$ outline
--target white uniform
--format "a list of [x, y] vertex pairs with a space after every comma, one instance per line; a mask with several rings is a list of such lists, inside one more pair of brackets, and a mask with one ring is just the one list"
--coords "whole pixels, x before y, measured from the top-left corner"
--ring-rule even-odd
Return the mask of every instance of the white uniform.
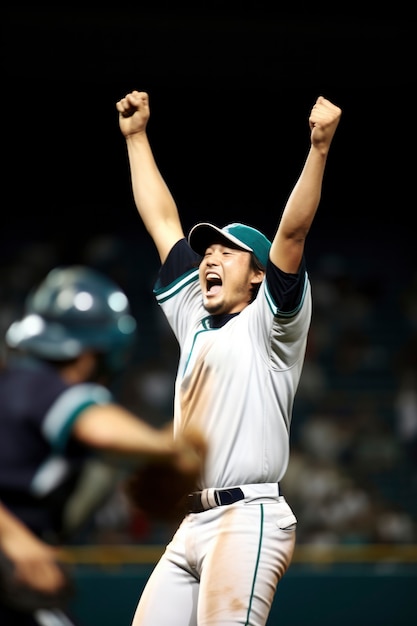
[[[208, 453], [205, 472], [201, 479], [201, 499], [207, 510], [187, 515], [151, 576], [140, 601], [134, 622], [135, 626], [224, 626], [228, 624], [262, 626], [266, 623], [277, 582], [284, 574], [291, 560], [295, 541], [296, 518], [279, 490], [278, 482], [285, 474], [289, 457], [289, 431], [294, 399], [302, 369], [311, 317], [311, 290], [304, 264], [299, 277], [285, 275], [268, 263], [266, 276], [254, 301], [238, 314], [214, 318], [204, 309], [196, 264], [199, 258], [183, 240], [171, 251], [155, 289], [155, 294], [180, 344], [180, 358], [176, 383], [174, 422], [176, 430], [192, 426], [202, 430], [207, 439]], [[214, 490], [241, 487], [244, 498], [224, 506], [217, 506], [219, 499]], [[289, 296], [282, 311], [277, 302], [285, 302], [283, 283]]]

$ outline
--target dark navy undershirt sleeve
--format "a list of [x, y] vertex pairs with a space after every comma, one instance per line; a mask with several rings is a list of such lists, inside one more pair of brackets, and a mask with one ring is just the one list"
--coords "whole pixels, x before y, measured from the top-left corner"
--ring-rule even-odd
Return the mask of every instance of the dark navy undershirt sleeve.
[[158, 274], [157, 280], [155, 284], [155, 289], [165, 288], [178, 278], [191, 269], [199, 266], [201, 260], [201, 256], [194, 252], [189, 245], [185, 237], [175, 244], [169, 253], [165, 262], [161, 267]]
[[298, 274], [287, 273], [281, 270], [268, 260], [266, 272], [266, 278], [269, 290], [272, 297], [278, 308], [282, 312], [290, 312], [296, 310], [301, 302], [304, 291], [306, 270], [305, 258], [303, 257]]

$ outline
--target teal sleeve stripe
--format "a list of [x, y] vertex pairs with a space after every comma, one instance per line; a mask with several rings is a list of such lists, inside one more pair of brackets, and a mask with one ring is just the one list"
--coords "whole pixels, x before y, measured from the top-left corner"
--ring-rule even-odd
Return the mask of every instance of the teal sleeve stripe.
[[59, 451], [63, 450], [68, 440], [74, 422], [82, 411], [86, 409], [88, 406], [108, 404], [113, 401], [113, 397], [110, 391], [106, 388], [100, 385], [92, 383], [84, 383], [71, 386], [59, 396], [50, 408], [46, 415], [42, 425], [42, 432], [44, 436], [50, 443], [54, 450]]
[[53, 447], [54, 451], [59, 452], [63, 452], [67, 444], [73, 425], [80, 413], [90, 406], [97, 406], [97, 401], [89, 400], [78, 406], [71, 414], [67, 416], [67, 419], [61, 431], [60, 429], [58, 438], [53, 442]]
[[290, 318], [295, 316], [299, 312], [303, 305], [305, 299], [308, 283], [308, 275], [305, 271], [303, 289], [299, 304], [291, 311], [280, 311], [272, 297], [270, 291], [269, 292], [267, 281], [265, 284], [265, 296], [267, 300], [270, 309], [274, 316], [277, 316], [285, 318]]
[[161, 288], [155, 288], [153, 292], [155, 296], [158, 303], [160, 304], [171, 298], [184, 288], [190, 284], [198, 280], [198, 269], [194, 268], [188, 272], [180, 277], [172, 283], [167, 287]]

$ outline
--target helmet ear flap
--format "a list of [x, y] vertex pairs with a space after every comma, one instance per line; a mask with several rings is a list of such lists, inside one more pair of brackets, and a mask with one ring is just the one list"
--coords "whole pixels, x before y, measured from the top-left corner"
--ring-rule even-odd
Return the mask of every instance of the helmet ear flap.
[[122, 366], [136, 335], [136, 322], [131, 314], [128, 300], [125, 294], [117, 284], [97, 271], [83, 266], [69, 266], [52, 269], [40, 285], [30, 293], [25, 304], [24, 316], [10, 326], [6, 334], [6, 342], [9, 347], [20, 349], [39, 357], [51, 360], [68, 360], [76, 357], [88, 348], [106, 356], [107, 367], [111, 370], [117, 370]]

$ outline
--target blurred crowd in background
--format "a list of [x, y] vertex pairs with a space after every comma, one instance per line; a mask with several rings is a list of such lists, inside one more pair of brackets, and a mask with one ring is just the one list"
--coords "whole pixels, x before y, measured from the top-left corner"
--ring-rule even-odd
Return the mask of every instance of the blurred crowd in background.
[[[298, 518], [298, 544], [407, 544], [417, 542], [417, 270], [398, 274], [389, 282], [383, 272], [370, 276], [364, 269], [366, 258], [341, 255], [319, 256], [310, 269], [314, 302], [313, 318], [304, 369], [295, 405], [291, 433], [291, 460], [281, 487]], [[118, 399], [143, 418], [160, 425], [171, 419], [174, 382], [178, 352], [176, 342], [153, 298], [152, 289], [159, 263], [148, 237], [134, 241], [104, 234], [87, 240], [77, 255], [77, 262], [99, 269], [118, 282], [128, 295], [139, 329], [137, 344], [128, 366], [113, 388]], [[62, 245], [49, 240], [22, 245], [3, 255], [0, 266], [0, 329], [2, 337], [10, 322], [20, 315], [27, 292], [53, 267], [75, 261], [63, 254]], [[73, 539], [73, 543], [165, 543], [173, 529], [149, 521], [141, 513], [130, 509], [125, 497], [121, 480], [115, 480], [105, 500], [98, 508], [93, 518]], [[92, 472], [90, 487], [94, 490], [98, 476]], [[148, 270], [153, 262], [154, 274]]]

